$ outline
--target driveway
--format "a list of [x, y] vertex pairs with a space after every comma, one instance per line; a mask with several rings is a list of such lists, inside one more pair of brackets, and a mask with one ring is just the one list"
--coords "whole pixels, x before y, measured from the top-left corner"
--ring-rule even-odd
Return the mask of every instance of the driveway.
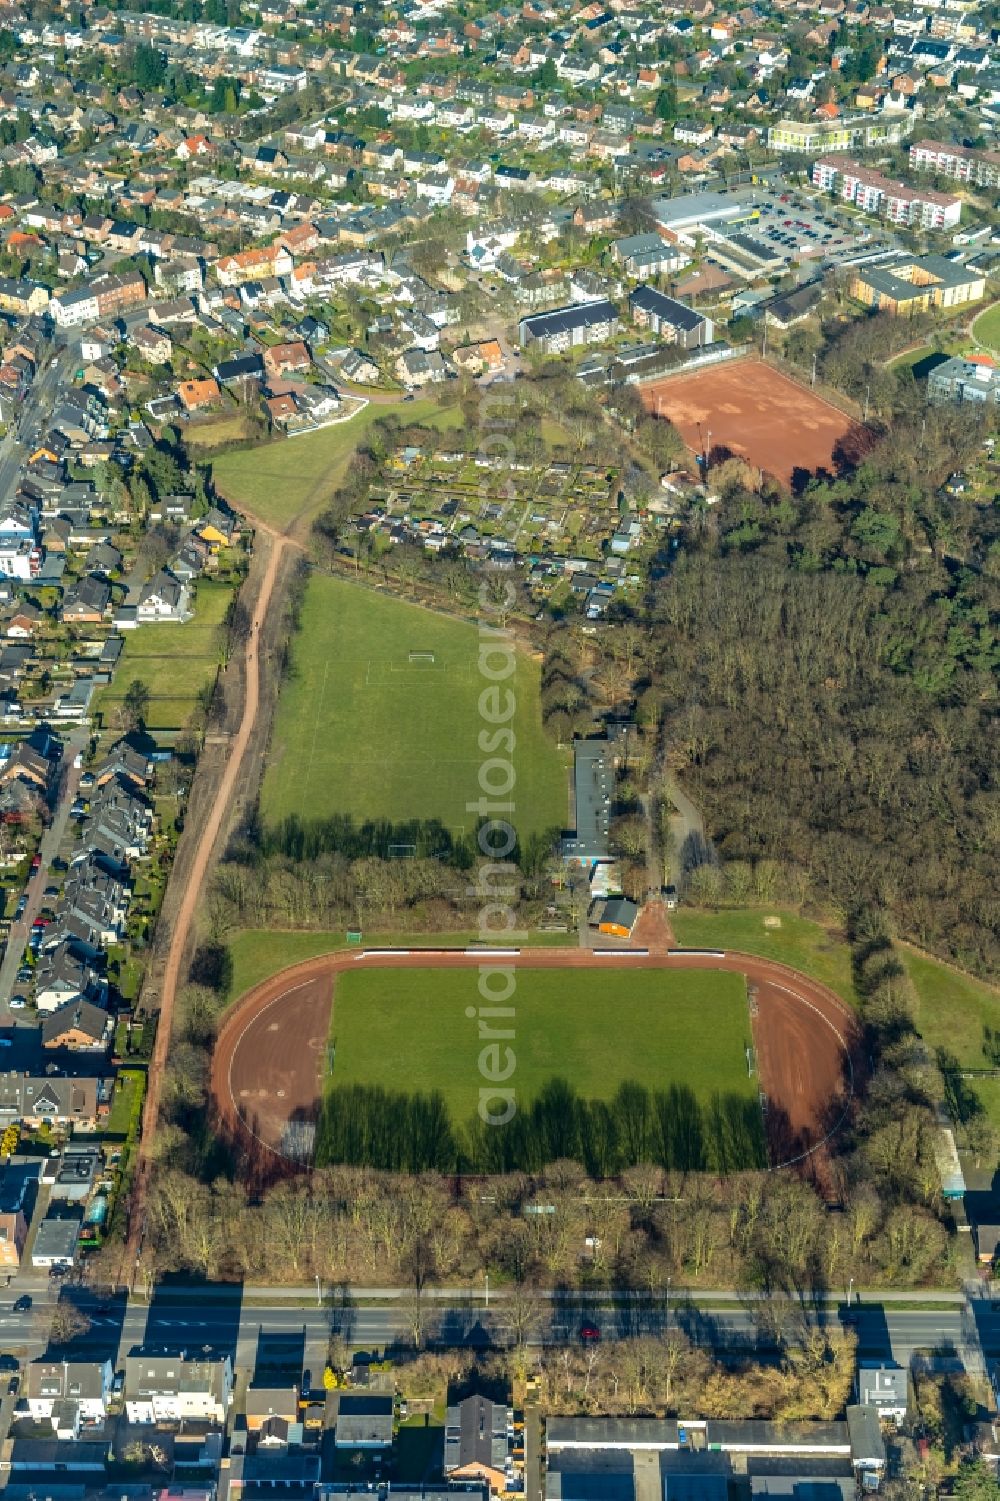
[[681, 888], [686, 875], [708, 858], [709, 850], [701, 812], [680, 787], [672, 773], [667, 773], [664, 782], [664, 789], [675, 811], [670, 818], [671, 848], [664, 851], [665, 882]]

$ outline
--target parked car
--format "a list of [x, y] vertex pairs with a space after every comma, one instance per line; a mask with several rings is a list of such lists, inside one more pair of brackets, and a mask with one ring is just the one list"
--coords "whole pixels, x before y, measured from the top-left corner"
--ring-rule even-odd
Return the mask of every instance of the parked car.
[[9, 1005], [11, 1010], [25, 1009], [27, 1005], [27, 1000], [23, 995], [17, 994], [12, 996]]
[[20, 1313], [30, 1311], [32, 1304], [32, 1300], [29, 1295], [25, 1294], [17, 1299], [13, 1306], [13, 1312]]
[[18, 902], [16, 910], [16, 918], [19, 919], [23, 916], [27, 905], [27, 895], [22, 895]]

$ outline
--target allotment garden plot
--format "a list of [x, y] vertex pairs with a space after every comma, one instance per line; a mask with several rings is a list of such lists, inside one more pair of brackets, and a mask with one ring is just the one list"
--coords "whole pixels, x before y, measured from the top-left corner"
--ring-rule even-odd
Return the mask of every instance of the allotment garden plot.
[[[474, 834], [479, 816], [465, 806], [480, 799], [479, 768], [486, 758], [477, 741], [484, 724], [478, 702], [487, 683], [478, 670], [478, 628], [336, 578], [313, 576], [307, 588], [292, 649], [292, 671], [282, 687], [262, 797], [263, 820], [270, 825], [294, 815], [305, 821], [346, 814], [357, 820], [440, 820], [453, 835]], [[511, 686], [516, 698], [514, 821], [520, 838], [565, 824], [567, 813], [567, 778], [561, 755], [542, 730], [538, 662], [519, 654]]]
[[415, 447], [399, 449], [387, 459], [381, 476], [357, 511], [356, 526], [384, 545], [403, 538], [434, 551], [446, 546], [500, 548], [523, 557], [543, 553], [547, 558], [573, 556], [599, 562], [619, 522], [617, 472], [594, 465], [560, 461], [518, 462], [490, 454], [471, 456], [443, 449], [434, 453]]

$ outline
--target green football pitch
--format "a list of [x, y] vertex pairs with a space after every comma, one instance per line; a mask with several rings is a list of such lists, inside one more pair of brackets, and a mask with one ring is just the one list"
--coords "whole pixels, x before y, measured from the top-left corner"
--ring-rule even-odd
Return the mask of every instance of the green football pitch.
[[[705, 1104], [717, 1093], [755, 1099], [759, 1082], [748, 1074], [746, 1048], [752, 1038], [743, 976], [721, 971], [627, 971], [518, 970], [512, 999], [514, 1038], [503, 1043], [514, 1051], [516, 1066], [510, 1081], [522, 1103], [530, 1103], [550, 1078], [564, 1078], [580, 1098], [609, 1100], [623, 1081], [638, 1082], [653, 1091], [684, 1084]], [[467, 1013], [481, 1005], [476, 969], [356, 970], [337, 977], [332, 1014], [329, 1085], [378, 1085], [393, 1093], [441, 1091], [454, 1121], [466, 1121], [476, 1113], [481, 1083], [479, 1018]]]
[[[393, 821], [440, 819], [454, 835], [474, 833], [479, 817], [465, 805], [482, 797], [478, 774], [488, 755], [479, 748], [479, 734], [487, 727], [480, 711], [480, 694], [492, 685], [478, 672], [479, 632], [474, 624], [455, 620], [340, 579], [314, 575], [307, 587], [292, 651], [292, 669], [281, 690], [262, 796], [263, 820], [272, 824], [293, 814], [307, 821], [338, 814]], [[541, 725], [539, 663], [519, 653], [515, 673], [505, 684], [515, 693], [513, 823], [520, 838], [566, 825], [568, 815], [566, 763]]]

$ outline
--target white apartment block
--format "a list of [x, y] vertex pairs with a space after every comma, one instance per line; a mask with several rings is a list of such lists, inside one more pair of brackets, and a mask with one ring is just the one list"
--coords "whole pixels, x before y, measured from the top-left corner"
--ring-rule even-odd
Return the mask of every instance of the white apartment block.
[[1000, 152], [966, 148], [958, 145], [924, 140], [911, 144], [909, 154], [910, 166], [915, 169], [934, 172], [979, 187], [1000, 187]]
[[843, 156], [833, 155], [816, 159], [811, 174], [814, 185], [824, 191], [837, 193], [840, 198], [855, 205], [865, 213], [881, 215], [888, 222], [896, 226], [941, 230], [958, 225], [961, 215], [961, 199], [926, 188], [911, 188]]

